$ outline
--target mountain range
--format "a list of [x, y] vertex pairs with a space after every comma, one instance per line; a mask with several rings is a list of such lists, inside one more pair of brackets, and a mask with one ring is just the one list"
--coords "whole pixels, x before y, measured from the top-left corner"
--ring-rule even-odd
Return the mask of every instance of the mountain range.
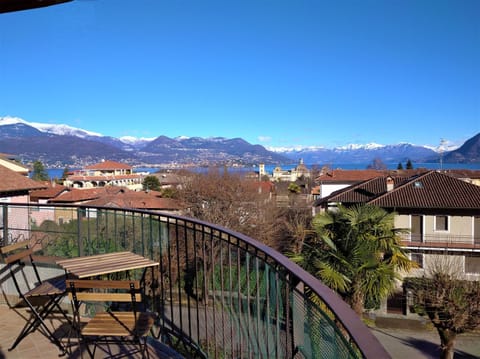
[[200, 166], [213, 164], [240, 165], [248, 165], [261, 163], [270, 164], [290, 164], [300, 159], [309, 164], [352, 163], [367, 163], [378, 157], [385, 163], [410, 161], [415, 162], [439, 162], [441, 158], [444, 162], [467, 163], [480, 163], [480, 133], [468, 140], [461, 147], [441, 153], [431, 148], [405, 143], [393, 145], [355, 145], [333, 148], [314, 147], [297, 149], [268, 149], [260, 145], [251, 144], [240, 138], [229, 139], [221, 137], [204, 138], [198, 137], [184, 137], [170, 138], [163, 135], [153, 139], [137, 139], [129, 137], [117, 138], [103, 135], [93, 132], [64, 125], [45, 124], [27, 121], [12, 117], [0, 117], [0, 152], [15, 155], [24, 163], [30, 163], [38, 159], [48, 167], [80, 167], [106, 159], [144, 166], [164, 164], [187, 164]]

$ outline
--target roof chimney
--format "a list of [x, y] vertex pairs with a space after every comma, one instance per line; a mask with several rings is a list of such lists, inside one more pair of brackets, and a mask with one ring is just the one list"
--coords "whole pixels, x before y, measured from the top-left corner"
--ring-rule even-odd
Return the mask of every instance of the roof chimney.
[[386, 179], [386, 183], [387, 191], [388, 192], [392, 191], [394, 188], [394, 181], [392, 177], [388, 176]]

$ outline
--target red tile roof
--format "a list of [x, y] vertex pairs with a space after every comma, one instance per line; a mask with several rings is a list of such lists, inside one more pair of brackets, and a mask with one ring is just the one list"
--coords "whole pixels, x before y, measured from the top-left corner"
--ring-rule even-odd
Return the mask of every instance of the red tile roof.
[[45, 186], [43, 183], [35, 181], [27, 177], [0, 165], [0, 193], [9, 193], [22, 191], [26, 192], [31, 190], [45, 188]]
[[53, 183], [49, 181], [43, 181], [45, 182], [41, 182], [46, 186], [46, 188], [32, 191], [30, 194], [31, 199], [48, 199], [53, 198], [57, 196], [61, 193], [68, 190], [65, 186], [58, 184], [54, 182]]
[[87, 175], [76, 174], [68, 176], [68, 180], [71, 181], [86, 181], [84, 180], [93, 181], [103, 181], [120, 180], [133, 179], [137, 179], [142, 177], [142, 175], [138, 174], [116, 175], [111, 174], [105, 175], [91, 176]]
[[421, 169], [405, 170], [376, 170], [372, 169], [358, 170], [346, 170], [340, 169], [334, 170], [330, 170], [316, 178], [316, 183], [356, 183], [367, 180], [377, 177], [381, 177], [389, 175], [393, 177], [404, 177], [416, 175], [427, 172], [427, 170], [419, 168]]
[[[50, 202], [55, 203], [72, 203], [72, 204], [86, 201], [95, 199], [100, 197], [102, 193], [106, 193], [107, 187], [98, 187], [100, 188], [83, 189], [79, 189], [71, 188], [66, 192], [62, 193], [56, 197], [51, 199]], [[110, 189], [121, 190], [121, 187], [108, 187]]]
[[[387, 176], [383, 176], [370, 179], [351, 186], [334, 192], [326, 198], [319, 201], [338, 202], [351, 204], [356, 203], [365, 203], [371, 200], [381, 194], [387, 192]], [[408, 178], [400, 177], [392, 177], [395, 186], [397, 186], [401, 183], [405, 182]]]
[[120, 208], [129, 208], [155, 210], [177, 210], [181, 209], [180, 203], [176, 200], [169, 198], [160, 198], [153, 195], [145, 194], [145, 192], [135, 192], [134, 191], [113, 195], [103, 196], [97, 199], [85, 202], [84, 204], [92, 206], [98, 206]]
[[110, 186], [112, 187], [102, 187], [90, 189], [71, 189], [50, 200], [51, 203], [68, 203], [77, 204], [79, 203], [92, 206], [99, 206], [119, 208], [126, 208], [166, 210], [177, 210], [181, 209], [181, 205], [179, 201], [168, 198], [161, 198], [161, 193], [156, 191], [134, 191], [124, 187]]
[[459, 169], [448, 169], [450, 170], [446, 170], [443, 172], [457, 178], [468, 179], [480, 179], [480, 170]]
[[132, 169], [132, 166], [126, 164], [108, 160], [107, 161], [103, 161], [96, 164], [90, 165], [85, 167], [85, 169], [92, 170], [109, 170], [128, 169]]
[[455, 178], [449, 175], [434, 171], [432, 171], [414, 178], [390, 192], [384, 193], [368, 203], [382, 207], [399, 208], [429, 208], [433, 209], [437, 208], [448, 209], [478, 209], [480, 213], [480, 186], [475, 185]]
[[434, 171], [430, 171], [420, 175], [409, 177], [393, 177], [394, 183], [394, 187], [391, 191], [387, 191], [387, 177], [380, 177], [357, 184], [335, 192], [326, 198], [317, 201], [317, 204], [329, 202], [338, 202], [346, 204], [359, 203], [366, 203], [386, 208], [458, 209], [476, 209], [480, 211], [480, 186], [475, 185], [455, 178], [450, 175]]
[[327, 182], [342, 182], [353, 183], [362, 181], [377, 177], [384, 176], [386, 173], [386, 171], [374, 170], [343, 170], [339, 169], [337, 170], [331, 170], [317, 177], [315, 181], [324, 183]]

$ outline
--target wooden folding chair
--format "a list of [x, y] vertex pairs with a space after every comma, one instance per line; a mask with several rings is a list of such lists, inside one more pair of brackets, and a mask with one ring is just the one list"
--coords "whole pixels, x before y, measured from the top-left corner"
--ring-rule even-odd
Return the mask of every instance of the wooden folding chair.
[[[67, 286], [73, 300], [74, 312], [74, 320], [81, 342], [85, 343], [90, 357], [94, 359], [95, 351], [99, 343], [115, 343], [121, 345], [128, 342], [137, 345], [143, 359], [148, 356], [147, 336], [154, 323], [154, 314], [137, 310], [142, 300], [140, 282], [133, 280], [84, 280], [67, 280]], [[95, 313], [82, 327], [80, 319], [81, 313], [80, 309], [81, 303], [94, 303], [103, 302], [108, 309]], [[112, 303], [116, 304], [124, 302], [125, 311], [121, 311], [108, 308]], [[93, 343], [93, 350], [90, 349], [89, 343]]]
[[26, 305], [30, 310], [30, 315], [24, 327], [12, 345], [8, 350], [12, 350], [28, 335], [40, 328], [44, 335], [61, 350], [62, 354], [66, 354], [65, 348], [46, 323], [45, 319], [56, 309], [61, 313], [68, 322], [71, 322], [66, 313], [60, 306], [60, 302], [66, 294], [65, 274], [57, 277], [42, 280], [40, 276], [39, 271], [33, 257], [34, 249], [30, 245], [28, 241], [23, 241], [1, 247], [0, 252], [9, 271], [21, 301], [17, 305]]

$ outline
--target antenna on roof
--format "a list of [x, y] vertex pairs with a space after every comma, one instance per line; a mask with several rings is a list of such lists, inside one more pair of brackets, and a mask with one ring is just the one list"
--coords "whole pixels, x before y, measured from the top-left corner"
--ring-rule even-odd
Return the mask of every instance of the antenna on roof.
[[440, 144], [438, 149], [440, 157], [440, 170], [443, 170], [443, 153], [445, 148], [443, 147], [446, 145], [447, 141], [445, 139], [441, 138], [440, 140]]

